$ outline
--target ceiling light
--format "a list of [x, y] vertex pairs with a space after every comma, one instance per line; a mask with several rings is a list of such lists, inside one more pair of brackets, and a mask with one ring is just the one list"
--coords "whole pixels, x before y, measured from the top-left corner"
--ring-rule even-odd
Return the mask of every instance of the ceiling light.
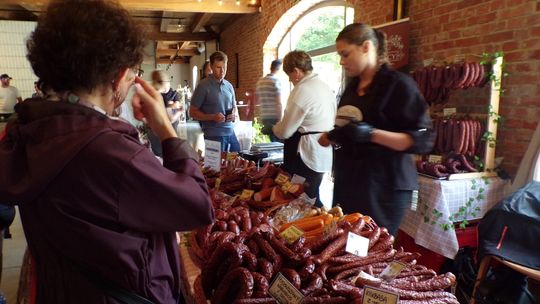
[[236, 3], [236, 5], [240, 5], [240, 0], [237, 0]]
[[222, 5], [223, 3], [223, 1], [222, 0], [218, 0], [218, 5]]

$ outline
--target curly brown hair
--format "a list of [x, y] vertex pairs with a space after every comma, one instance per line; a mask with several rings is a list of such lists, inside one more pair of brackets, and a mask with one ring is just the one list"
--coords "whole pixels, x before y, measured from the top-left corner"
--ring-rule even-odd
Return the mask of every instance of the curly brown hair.
[[58, 92], [64, 91], [85, 90], [89, 92], [101, 85], [110, 84], [122, 69], [134, 67], [141, 63], [143, 59], [145, 40], [143, 32], [126, 10], [115, 1], [105, 0], [53, 0], [49, 5], [46, 12], [41, 15], [34, 31], [26, 42], [28, 51], [27, 57], [35, 73], [43, 83]]

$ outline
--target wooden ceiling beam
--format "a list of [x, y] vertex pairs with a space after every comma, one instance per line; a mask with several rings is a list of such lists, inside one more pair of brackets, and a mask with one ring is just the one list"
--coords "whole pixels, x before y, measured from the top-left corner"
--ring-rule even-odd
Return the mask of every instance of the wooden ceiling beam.
[[189, 50], [191, 49], [178, 49], [180, 50], [172, 49], [156, 49], [156, 57], [158, 58], [162, 56], [177, 56], [175, 55], [182, 56], [193, 56], [197, 55], [195, 49]]
[[164, 33], [157, 31], [148, 31], [147, 34], [148, 39], [158, 41], [189, 41], [202, 42], [212, 40], [217, 38], [216, 36], [209, 33], [202, 32], [198, 33]]
[[180, 45], [180, 49], [183, 50], [188, 48], [191, 43], [190, 41], [185, 41]]
[[211, 13], [200, 13], [196, 15], [191, 25], [191, 32], [199, 32], [200, 30], [204, 28], [204, 27], [212, 17], [214, 15]]
[[[217, 0], [211, 1], [207, 0], [199, 2], [194, 0], [121, 0], [120, 2], [123, 7], [129, 10], [171, 11], [178, 12], [221, 13], [244, 14], [258, 13], [260, 10], [260, 0], [253, 1], [249, 0], [241, 0], [240, 5], [236, 5], [236, 1], [222, 1], [221, 5], [217, 3]], [[39, 6], [39, 11], [43, 10], [44, 5], [48, 4], [50, 0], [40, 0], [37, 5], [35, 0], [2, 0], [2, 4], [8, 4], [32, 7], [33, 6]]]

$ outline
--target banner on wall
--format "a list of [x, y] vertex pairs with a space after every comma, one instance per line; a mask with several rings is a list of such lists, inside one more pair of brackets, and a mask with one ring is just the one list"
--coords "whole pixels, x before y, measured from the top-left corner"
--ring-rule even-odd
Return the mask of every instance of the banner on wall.
[[387, 39], [387, 49], [388, 57], [394, 69], [398, 69], [408, 64], [409, 58], [409, 42], [410, 22], [409, 18], [405, 18], [400, 20], [376, 26], [373, 27], [382, 31], [386, 33]]

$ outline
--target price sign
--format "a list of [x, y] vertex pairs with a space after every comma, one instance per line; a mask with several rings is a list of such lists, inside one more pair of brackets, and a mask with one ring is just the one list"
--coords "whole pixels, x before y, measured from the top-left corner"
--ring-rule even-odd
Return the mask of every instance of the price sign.
[[372, 287], [364, 286], [363, 296], [362, 300], [362, 304], [397, 304], [399, 300], [399, 295], [395, 293]]
[[423, 60], [423, 63], [424, 67], [429, 66], [433, 64], [434, 60], [433, 58], [431, 58]]
[[287, 243], [291, 244], [293, 243], [301, 237], [304, 233], [302, 230], [293, 225], [283, 231], [279, 234], [282, 238], [286, 240]]
[[244, 189], [241, 194], [240, 196], [240, 200], [244, 200], [243, 201], [251, 199], [254, 193], [254, 190]]
[[218, 141], [205, 140], [205, 151], [204, 166], [209, 167], [215, 171], [220, 172], [221, 168], [221, 143]]
[[393, 261], [383, 270], [379, 276], [382, 279], [386, 281], [390, 281], [397, 277], [400, 273], [406, 266], [404, 263]]
[[441, 163], [442, 161], [442, 156], [440, 155], [429, 155], [428, 157], [428, 161], [432, 163]]
[[333, 221], [329, 224], [324, 226], [323, 236], [327, 236], [338, 228], [337, 225], [338, 224], [334, 221]]
[[239, 153], [233, 152], [227, 152], [227, 153], [226, 157], [228, 161], [235, 160], [237, 158], [238, 154]]
[[214, 187], [216, 190], [220, 190], [219, 189], [221, 182], [221, 178], [216, 178], [215, 184]]
[[278, 303], [283, 304], [300, 304], [303, 298], [303, 294], [299, 291], [280, 273], [278, 274], [272, 283], [268, 291], [269, 295], [275, 299]]
[[457, 113], [457, 109], [455, 108], [444, 108], [443, 111], [443, 116], [446, 116], [444, 117], [455, 115]]
[[276, 184], [281, 185], [282, 185], [289, 181], [289, 177], [286, 175], [282, 173], [279, 173], [275, 180]]
[[293, 174], [293, 177], [291, 179], [291, 183], [302, 184], [304, 183], [306, 179], [304, 179], [306, 178], [296, 174]]
[[285, 193], [289, 192], [290, 189], [293, 184], [292, 182], [288, 181], [284, 183], [281, 187], [282, 191]]
[[358, 256], [363, 257], [367, 256], [369, 245], [369, 239], [367, 238], [351, 232], [349, 232], [345, 250], [350, 253]]

